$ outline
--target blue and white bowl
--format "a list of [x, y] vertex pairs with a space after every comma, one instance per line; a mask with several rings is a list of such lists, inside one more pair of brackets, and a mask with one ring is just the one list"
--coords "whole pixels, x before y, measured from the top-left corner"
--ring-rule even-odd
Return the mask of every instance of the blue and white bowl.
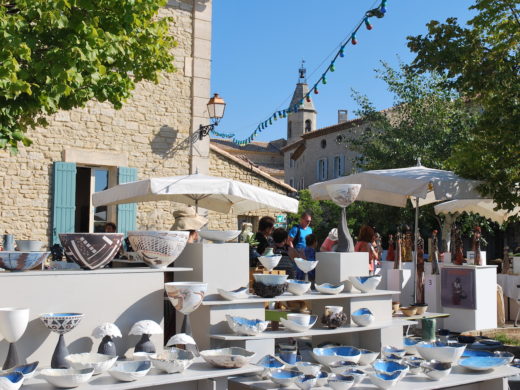
[[[36, 362], [20, 365], [11, 368], [5, 371], [4, 374], [16, 372], [19, 372], [23, 374], [24, 378], [25, 379], [29, 379], [34, 376], [34, 374], [39, 363], [37, 360]], [[0, 389], [2, 388], [0, 385]]]
[[292, 279], [288, 279], [287, 282], [288, 285], [287, 290], [294, 295], [300, 296], [308, 292], [311, 286], [311, 282], [309, 282], [298, 280]]
[[334, 390], [346, 390], [352, 387], [355, 383], [355, 377], [349, 374], [341, 375], [343, 374], [335, 374], [329, 378], [328, 383], [329, 387], [330, 387]]
[[51, 252], [30, 252], [8, 251], [0, 251], [0, 268], [6, 269], [10, 271], [24, 271], [32, 269], [39, 266], [44, 260], [48, 258]]
[[334, 295], [336, 295], [342, 292], [344, 288], [344, 286], [342, 283], [338, 284], [325, 283], [321, 284], [316, 284], [315, 287], [317, 291], [323, 294]]
[[265, 369], [258, 375], [263, 378], [268, 378], [271, 371], [276, 370], [282, 370], [285, 366], [285, 364], [279, 360], [279, 359], [274, 356], [270, 355], [266, 355], [258, 361], [258, 362], [254, 364], [261, 367]]
[[281, 324], [287, 329], [293, 332], [304, 332], [308, 330], [313, 327], [316, 323], [318, 319], [318, 315], [310, 315], [308, 319], [308, 323], [304, 324], [298, 323], [292, 320], [283, 318], [280, 319]]
[[396, 386], [398, 382], [402, 379], [402, 374], [400, 371], [396, 371], [395, 373], [389, 374], [377, 372], [368, 374], [370, 379], [374, 385], [381, 389], [388, 389]]
[[259, 282], [267, 286], [271, 286], [282, 285], [287, 281], [288, 275], [270, 274], [253, 274], [253, 277], [256, 282]]
[[363, 326], [367, 326], [374, 322], [375, 318], [372, 312], [367, 308], [362, 308], [355, 311], [351, 314], [352, 321], [357, 325], [363, 327]]
[[334, 363], [332, 363], [328, 366], [331, 372], [337, 374], [341, 374], [350, 369], [355, 369], [359, 366], [355, 363], [350, 361], [338, 361]]
[[428, 376], [432, 380], [438, 381], [450, 374], [452, 368], [452, 364], [448, 362], [441, 362], [434, 360], [431, 361], [426, 361], [421, 364], [421, 368], [424, 374]]
[[19, 389], [22, 385], [24, 381], [24, 375], [20, 372], [14, 371], [16, 372], [4, 373], [0, 374], [0, 389], [5, 390], [15, 390]]
[[295, 367], [303, 374], [305, 375], [309, 375], [317, 377], [318, 374], [321, 370], [322, 366], [319, 364], [314, 364], [310, 362], [304, 361], [300, 361], [295, 363]]
[[428, 361], [433, 360], [445, 363], [453, 363], [457, 362], [462, 355], [467, 345], [458, 343], [451, 344], [447, 344], [439, 342], [419, 342], [416, 346], [417, 351], [421, 357]]
[[343, 346], [338, 347], [314, 348], [312, 352], [314, 359], [320, 363], [328, 366], [333, 363], [340, 361], [348, 361], [358, 363], [361, 355], [361, 353], [359, 349], [353, 347]]
[[358, 384], [366, 377], [367, 373], [364, 371], [358, 368], [351, 368], [344, 371], [343, 375], [353, 376], [354, 378], [354, 386]]
[[406, 350], [404, 349], [392, 346], [383, 346], [382, 349], [381, 353], [383, 358], [392, 357], [391, 355], [395, 355], [399, 357], [399, 358], [403, 358], [406, 354]]
[[320, 371], [316, 376], [317, 380], [316, 385], [319, 387], [323, 387], [327, 385], [330, 375], [326, 372], [324, 371]]
[[391, 361], [399, 363], [402, 363], [403, 357], [399, 356], [401, 355], [391, 354], [387, 354], [384, 358], [385, 361]]
[[77, 326], [84, 316], [84, 314], [80, 313], [45, 313], [40, 315], [40, 318], [48, 329], [52, 331], [60, 334], [64, 334], [72, 330]]
[[194, 354], [190, 351], [184, 350], [174, 347], [169, 349], [165, 350], [158, 354], [150, 356], [149, 359], [153, 367], [159, 370], [170, 374], [173, 373], [180, 373], [187, 369], [193, 362], [195, 358]]
[[381, 373], [391, 374], [395, 372], [400, 372], [404, 373], [408, 372], [409, 369], [407, 365], [391, 361], [381, 360], [383, 359], [378, 359], [372, 363], [372, 366], [375, 371]]
[[512, 363], [515, 357], [515, 356], [513, 353], [505, 351], [495, 351], [493, 355], [494, 357], [498, 357], [507, 359], [508, 363], [508, 364]]
[[316, 386], [317, 379], [315, 376], [309, 375], [301, 375], [296, 378], [296, 379], [294, 383], [302, 390], [309, 390]]
[[375, 361], [379, 355], [379, 352], [374, 352], [366, 349], [362, 349], [360, 350], [361, 354], [358, 364], [361, 366], [369, 365]]
[[70, 368], [68, 369], [59, 369], [45, 368], [47, 369], [42, 369], [39, 373], [46, 381], [55, 387], [64, 388], [70, 388], [77, 387], [89, 381], [92, 376], [95, 368], [75, 369]]
[[248, 292], [249, 289], [246, 287], [240, 287], [240, 288], [233, 290], [229, 291], [221, 289], [217, 289], [217, 291], [224, 299], [232, 301], [233, 300], [243, 299], [247, 299], [249, 295]]
[[461, 357], [461, 358], [478, 357], [489, 357], [494, 356], [494, 353], [489, 351], [482, 350], [478, 350], [468, 349], [466, 348], [463, 353]]
[[272, 382], [282, 387], [288, 387], [292, 385], [301, 374], [300, 372], [293, 370], [279, 369], [275, 369], [270, 372], [269, 376]]
[[490, 357], [471, 357], [463, 359], [459, 362], [459, 365], [470, 370], [475, 371], [485, 371], [492, 370], [498, 367], [503, 366], [508, 364], [509, 359], [504, 357], [496, 357], [492, 356]]
[[421, 341], [421, 339], [420, 338], [412, 337], [404, 337], [403, 343], [406, 354], [416, 354], [417, 352], [416, 347], [417, 343]]
[[349, 279], [355, 288], [364, 293], [371, 292], [375, 290], [381, 281], [381, 275], [373, 275], [371, 276], [350, 276]]
[[137, 380], [145, 376], [150, 370], [152, 365], [150, 361], [124, 361], [116, 362], [112, 368], [108, 371], [111, 376], [120, 381], [129, 382]]
[[236, 316], [226, 315], [226, 319], [229, 326], [233, 332], [242, 335], [254, 336], [259, 334], [266, 330], [269, 322], [258, 319], [249, 319], [242, 317]]
[[411, 356], [404, 359], [403, 363], [408, 366], [410, 374], [415, 375], [419, 374], [421, 371], [421, 365], [425, 360], [419, 357], [415, 356]]
[[200, 352], [200, 356], [208, 363], [213, 366], [219, 368], [240, 368], [248, 364], [255, 354], [255, 352], [239, 347], [228, 347], [230, 348], [225, 348], [205, 350]]

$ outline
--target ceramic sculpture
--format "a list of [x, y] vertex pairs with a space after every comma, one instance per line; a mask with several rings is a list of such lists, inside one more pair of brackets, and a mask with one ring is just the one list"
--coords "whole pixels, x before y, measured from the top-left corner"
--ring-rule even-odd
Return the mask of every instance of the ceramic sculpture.
[[454, 224], [454, 250], [455, 254], [452, 258], [453, 260], [454, 258], [453, 263], [457, 265], [462, 265], [464, 261], [463, 250], [463, 246], [462, 235], [461, 231], [460, 226]]
[[394, 269], [402, 269], [402, 243], [403, 245], [402, 234], [398, 231], [397, 230], [396, 237], [396, 257], [394, 263]]
[[388, 239], [388, 248], [386, 257], [386, 261], [395, 261], [395, 247], [394, 236], [393, 234], [389, 234]]
[[49, 257], [50, 252], [29, 252], [7, 251], [0, 251], [0, 268], [6, 269], [10, 271], [24, 271], [32, 269], [37, 267]]
[[122, 233], [63, 233], [58, 236], [63, 247], [66, 257], [76, 263], [82, 268], [90, 270], [101, 268], [108, 264], [117, 254], [121, 246], [124, 236]]
[[383, 254], [382, 239], [381, 235], [379, 233], [375, 233], [375, 237], [376, 249], [378, 258], [377, 259], [379, 262], [383, 260], [382, 258]]
[[472, 249], [474, 253], [474, 265], [480, 266], [482, 265], [481, 248], [482, 240], [483, 240], [480, 226], [475, 226], [473, 233], [472, 240]]
[[354, 244], [348, 228], [346, 216], [346, 207], [355, 201], [361, 188], [361, 184], [334, 184], [327, 186], [327, 190], [333, 202], [342, 208], [341, 219], [338, 228], [338, 241], [336, 249], [336, 252], [354, 252]]
[[193, 337], [184, 333], [178, 333], [170, 338], [166, 344], [166, 347], [181, 349], [184, 349], [190, 352], [195, 356], [200, 356], [199, 350]]
[[113, 356], [117, 356], [116, 346], [112, 339], [114, 337], [121, 338], [122, 336], [120, 329], [116, 325], [112, 323], [107, 322], [100, 325], [96, 327], [93, 331], [92, 336], [96, 338], [101, 338], [102, 340], [98, 348], [98, 353]]
[[439, 257], [438, 236], [438, 231], [433, 229], [432, 234], [432, 243], [431, 248], [432, 246], [431, 255], [432, 271], [432, 275], [438, 275], [440, 274], [439, 265]]
[[175, 261], [184, 249], [187, 243], [189, 235], [189, 231], [129, 231], [128, 238], [132, 247], [149, 267], [163, 269]]
[[46, 327], [51, 331], [59, 334], [59, 339], [53, 354], [51, 361], [51, 367], [54, 369], [65, 368], [70, 368], [70, 364], [64, 359], [69, 353], [64, 340], [64, 334], [67, 333], [76, 327], [84, 316], [84, 314], [78, 313], [46, 313], [40, 315], [40, 318]]
[[163, 330], [159, 324], [154, 321], [150, 320], [142, 320], [135, 323], [132, 327], [130, 331], [130, 335], [140, 335], [141, 337], [134, 349], [134, 352], [155, 353], [156, 351], [155, 346], [151, 340], [150, 341], [150, 336], [154, 334], [163, 334]]
[[342, 306], [325, 306], [323, 317], [322, 315], [321, 323], [332, 329], [337, 328], [345, 324], [347, 320], [347, 316], [344, 312]]
[[415, 304], [424, 304], [425, 300], [425, 291], [424, 268], [424, 239], [419, 235], [417, 239], [417, 253], [416, 276], [416, 300]]
[[196, 310], [201, 305], [208, 287], [207, 283], [195, 282], [171, 282], [169, 283], [165, 283], [165, 287], [166, 293], [170, 301], [176, 310], [185, 315], [181, 329], [181, 333], [192, 334], [190, 321], [189, 320], [189, 314]]
[[405, 262], [412, 262], [413, 240], [413, 235], [410, 226], [406, 225], [405, 226], [405, 230], [403, 240], [402, 252], [403, 250], [402, 260]]
[[15, 342], [21, 338], [27, 327], [29, 320], [29, 309], [26, 308], [3, 307], [5, 308], [0, 308], [0, 332], [9, 344], [7, 356], [2, 368], [5, 370], [21, 364], [22, 362], [19, 358]]

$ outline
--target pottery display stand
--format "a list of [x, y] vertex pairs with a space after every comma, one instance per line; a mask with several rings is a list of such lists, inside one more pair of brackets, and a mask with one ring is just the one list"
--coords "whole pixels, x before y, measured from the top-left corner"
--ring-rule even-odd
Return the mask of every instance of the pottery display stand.
[[349, 280], [349, 276], [365, 276], [369, 275], [368, 260], [368, 253], [364, 252], [318, 252], [316, 255], [316, 259], [318, 263], [316, 267], [316, 283], [320, 284], [325, 283], [337, 284], [342, 283], [345, 285], [345, 291], [349, 291], [353, 288]]
[[393, 290], [401, 292], [400, 296], [396, 294], [393, 298], [394, 301], [399, 302], [401, 307], [409, 306], [414, 303], [413, 294], [414, 289], [413, 282], [413, 263], [403, 263], [402, 269], [388, 269], [386, 272], [386, 283], [387, 289]]
[[512, 272], [515, 274], [520, 274], [520, 257], [516, 256], [518, 257], [513, 257], [512, 262]]
[[[467, 264], [472, 265], [474, 265], [474, 251], [468, 251], [466, 252]], [[488, 265], [487, 264], [487, 256], [486, 251], [481, 251], [481, 256], [482, 266]]]

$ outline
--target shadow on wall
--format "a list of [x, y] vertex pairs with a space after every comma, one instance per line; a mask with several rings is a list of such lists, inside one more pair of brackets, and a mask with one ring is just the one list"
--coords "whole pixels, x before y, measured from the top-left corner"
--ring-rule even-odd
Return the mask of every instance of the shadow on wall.
[[151, 143], [151, 148], [153, 153], [162, 157], [167, 158], [172, 156], [179, 146], [180, 145], [175, 146], [178, 136], [178, 131], [173, 128], [166, 125], [163, 125], [158, 132], [154, 137]]

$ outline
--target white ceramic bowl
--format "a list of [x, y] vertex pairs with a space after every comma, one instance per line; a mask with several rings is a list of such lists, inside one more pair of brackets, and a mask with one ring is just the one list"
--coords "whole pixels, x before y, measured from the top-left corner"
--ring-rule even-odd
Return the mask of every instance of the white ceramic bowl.
[[165, 268], [176, 260], [186, 246], [189, 235], [189, 231], [129, 231], [128, 238], [134, 251], [138, 252], [144, 262], [149, 266], [153, 268]]
[[12, 371], [14, 372], [0, 372], [0, 390], [18, 390], [22, 385], [25, 379], [24, 375], [20, 372]]
[[261, 367], [265, 370], [258, 374], [257, 375], [263, 379], [267, 379], [270, 377], [270, 373], [274, 370], [281, 370], [285, 368], [285, 363], [278, 358], [272, 355], [266, 355], [262, 358], [258, 362], [254, 364]]
[[247, 299], [249, 296], [247, 287], [240, 287], [240, 288], [233, 290], [229, 291], [218, 288], [217, 291], [224, 299], [232, 301], [233, 300], [243, 299]]
[[229, 326], [233, 332], [242, 335], [254, 336], [259, 334], [263, 332], [267, 329], [269, 322], [258, 319], [248, 319], [243, 317], [226, 314], [226, 319]]
[[300, 280], [289, 279], [287, 280], [288, 286], [287, 290], [294, 295], [298, 295], [297, 296], [305, 294], [310, 288], [311, 286], [311, 282], [300, 281]]
[[77, 369], [56, 369], [48, 368], [40, 371], [40, 375], [49, 383], [54, 386], [60, 388], [70, 388], [77, 387], [87, 382], [92, 377], [94, 370], [93, 368]]
[[391, 357], [394, 355], [399, 358], [403, 358], [405, 356], [406, 352], [404, 349], [393, 346], [390, 346], [386, 345], [382, 347], [381, 353], [382, 357], [386, 359], [386, 358]]
[[353, 375], [347, 374], [344, 375], [340, 374], [335, 374], [329, 378], [328, 382], [328, 386], [332, 388], [334, 390], [346, 390], [352, 387], [355, 383], [355, 378]]
[[450, 374], [452, 367], [451, 363], [444, 362], [440, 362], [433, 360], [428, 362], [426, 361], [421, 363], [421, 368], [424, 374], [433, 380], [438, 381]]
[[421, 339], [417, 337], [404, 337], [403, 344], [405, 350], [407, 354], [414, 354], [418, 353], [416, 347], [417, 343], [421, 341]]
[[489, 357], [473, 357], [462, 359], [459, 363], [459, 365], [470, 370], [475, 371], [485, 371], [492, 370], [498, 367], [503, 366], [508, 364], [509, 359], [504, 357], [499, 357], [491, 356]]
[[350, 276], [349, 279], [355, 288], [364, 293], [372, 292], [376, 289], [379, 284], [381, 280], [381, 275], [374, 275], [370, 276]]
[[358, 364], [361, 366], [369, 365], [375, 361], [379, 355], [379, 352], [375, 352], [368, 350], [364, 349], [361, 349], [361, 355]]
[[210, 364], [215, 367], [222, 368], [239, 368], [247, 365], [255, 354], [255, 352], [249, 351], [245, 349], [238, 347], [233, 347], [229, 348], [225, 348], [208, 350], [201, 351], [200, 354], [206, 362]]
[[331, 372], [335, 374], [341, 374], [350, 369], [354, 369], [358, 367], [359, 366], [355, 363], [350, 361], [336, 361], [338, 362], [331, 363], [328, 367]]
[[216, 230], [198, 230], [198, 234], [204, 239], [212, 241], [216, 243], [222, 243], [230, 241], [236, 239], [241, 232], [241, 230], [218, 231]]
[[394, 372], [400, 372], [404, 374], [408, 373], [409, 367], [405, 364], [397, 362], [378, 359], [372, 363], [372, 367], [376, 372], [390, 374]]
[[317, 260], [313, 261], [300, 258], [295, 258], [294, 260], [297, 266], [302, 272], [307, 273], [311, 271], [317, 266], [318, 262]]
[[317, 379], [315, 376], [309, 375], [301, 375], [296, 378], [295, 382], [296, 386], [302, 390], [309, 390], [316, 386]]
[[353, 376], [354, 378], [354, 386], [358, 385], [366, 376], [367, 374], [366, 372], [358, 368], [351, 368], [344, 371], [343, 375]]
[[125, 382], [129, 382], [137, 380], [143, 377], [150, 371], [151, 367], [151, 361], [121, 361], [115, 363], [113, 367], [109, 370], [109, 374], [117, 380]]
[[288, 275], [271, 274], [253, 274], [254, 280], [257, 282], [263, 283], [265, 285], [281, 285], [285, 283], [288, 277]]
[[446, 344], [438, 342], [420, 342], [416, 344], [417, 353], [418, 352], [422, 358], [428, 361], [435, 360], [444, 363], [456, 363], [462, 355], [466, 347], [466, 344]]
[[16, 240], [15, 243], [16, 241], [17, 250], [20, 251], [25, 252], [23, 251], [32, 252], [36, 252], [40, 251], [44, 243], [44, 242], [36, 240]]
[[388, 389], [393, 387], [397, 385], [397, 384], [402, 378], [401, 372], [397, 371], [391, 374], [380, 373], [376, 372], [368, 374], [370, 379], [374, 385], [381, 389]]
[[187, 351], [176, 348], [172, 348], [162, 352], [154, 357], [150, 357], [150, 360], [154, 368], [169, 373], [178, 373], [182, 372], [190, 366], [193, 362], [195, 357], [192, 352]]
[[282, 255], [275, 255], [271, 256], [259, 256], [258, 259], [260, 261], [264, 268], [265, 268], [269, 271], [273, 270], [278, 264], [280, 261], [282, 257]]
[[512, 363], [513, 359], [514, 361], [515, 356], [513, 353], [505, 351], [495, 351], [493, 354], [494, 357], [498, 357], [506, 359], [508, 364]]
[[189, 314], [198, 308], [201, 304], [204, 298], [208, 285], [207, 283], [197, 282], [169, 282], [164, 285], [167, 296], [175, 309], [183, 314]]
[[297, 323], [291, 320], [283, 318], [280, 319], [281, 324], [287, 329], [294, 332], [304, 332], [308, 330], [313, 327], [316, 323], [318, 319], [318, 315], [312, 315], [309, 317], [309, 321], [308, 323], [303, 325], [299, 323]]
[[85, 353], [70, 354], [64, 358], [74, 369], [94, 368], [93, 375], [97, 375], [105, 372], [111, 368], [117, 360], [117, 356], [112, 356], [93, 352]]
[[292, 385], [301, 374], [300, 372], [291, 370], [281, 369], [275, 369], [270, 372], [269, 376], [271, 381], [276, 384], [282, 387], [288, 387]]
[[315, 287], [317, 291], [323, 294], [336, 295], [342, 292], [344, 288], [344, 286], [342, 283], [334, 285], [329, 283], [325, 283], [321, 284], [316, 284]]
[[359, 326], [363, 327], [371, 324], [374, 322], [375, 318], [371, 311], [367, 308], [362, 308], [355, 311], [351, 314], [352, 321]]
[[320, 387], [324, 387], [326, 386], [331, 375], [328, 373], [324, 371], [320, 371], [316, 376], [317, 382], [316, 381], [316, 386]]
[[319, 364], [314, 364], [309, 362], [303, 361], [297, 361], [295, 365], [297, 369], [305, 375], [309, 375], [316, 376], [321, 370], [322, 366]]
[[356, 348], [347, 346], [340, 346], [336, 347], [314, 348], [312, 352], [314, 359], [320, 363], [328, 366], [333, 363], [340, 361], [347, 361], [355, 363], [358, 363], [360, 358], [361, 354], [360, 350]]
[[292, 321], [300, 325], [304, 326], [308, 325], [311, 319], [311, 315], [310, 314], [298, 313], [288, 313], [286, 316], [288, 320]]
[[425, 360], [417, 356], [409, 356], [411, 357], [406, 357], [403, 361], [404, 364], [408, 366], [410, 374], [415, 375], [419, 374], [421, 371], [421, 365], [424, 361]]

